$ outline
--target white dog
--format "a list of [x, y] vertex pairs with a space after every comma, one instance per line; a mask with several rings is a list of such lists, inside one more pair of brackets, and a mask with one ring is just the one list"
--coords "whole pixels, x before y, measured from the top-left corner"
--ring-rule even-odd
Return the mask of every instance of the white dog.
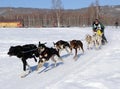
[[95, 48], [100, 49], [102, 44], [102, 33], [101, 35], [96, 32], [95, 31], [92, 37]]
[[91, 35], [87, 34], [85, 38], [87, 45], [87, 49], [92, 49], [93, 47], [93, 37]]
[[101, 44], [102, 38], [102, 34], [98, 34], [97, 32], [93, 32], [95, 33], [92, 35], [87, 34], [85, 38], [85, 39], [87, 43], [87, 49], [92, 49], [94, 47], [97, 49], [101, 48], [102, 42]]

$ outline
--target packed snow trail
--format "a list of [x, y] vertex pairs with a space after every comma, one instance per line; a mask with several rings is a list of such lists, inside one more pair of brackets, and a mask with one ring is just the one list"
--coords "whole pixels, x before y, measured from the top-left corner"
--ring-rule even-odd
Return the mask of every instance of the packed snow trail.
[[[84, 39], [86, 34], [92, 34], [91, 28], [87, 27], [89, 28], [20, 28], [22, 29], [16, 28], [12, 29], [2, 28], [0, 30], [1, 35], [0, 36], [0, 46], [1, 44], [0, 51], [0, 85], [1, 89], [53, 89], [120, 89], [120, 60], [120, 44], [120, 34], [120, 29], [116, 29], [111, 27], [106, 28], [105, 31], [106, 38], [108, 39], [108, 44], [104, 45], [100, 50], [87, 50], [86, 43]], [[74, 50], [72, 55], [68, 55], [66, 51], [62, 51], [61, 55], [64, 61], [64, 63], [60, 62], [57, 63], [57, 67], [52, 67], [54, 66], [52, 61], [51, 60], [45, 63], [44, 67], [43, 67], [38, 71], [35, 70], [37, 65], [32, 59], [29, 59], [28, 62], [31, 67], [33, 71], [29, 75], [24, 78], [20, 78], [20, 76], [22, 72], [22, 64], [21, 60], [16, 57], [9, 57], [7, 54], [9, 47], [13, 45], [21, 45], [25, 44], [34, 43], [37, 45], [39, 41], [43, 42], [47, 42], [47, 46], [52, 47], [53, 45], [52, 41], [53, 42], [55, 42], [62, 39], [63, 40], [69, 41], [75, 39], [83, 40], [82, 41], [84, 45], [85, 52], [83, 55], [81, 49], [78, 53], [78, 60], [76, 61], [75, 62], [73, 58], [74, 54]]]

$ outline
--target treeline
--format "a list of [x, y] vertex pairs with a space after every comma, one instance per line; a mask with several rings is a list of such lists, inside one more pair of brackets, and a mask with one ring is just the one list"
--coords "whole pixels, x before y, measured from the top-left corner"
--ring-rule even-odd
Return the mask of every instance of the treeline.
[[0, 16], [0, 21], [15, 20], [17, 21], [20, 20], [24, 27], [57, 27], [58, 25], [58, 19], [59, 21], [59, 25], [63, 27], [76, 26], [91, 26], [91, 25], [94, 20], [94, 19], [98, 18], [106, 25], [114, 25], [115, 21], [119, 18], [118, 17], [114, 17], [114, 16], [102, 13], [102, 11], [101, 7], [96, 6], [92, 5], [90, 7], [83, 10], [84, 11], [80, 10], [70, 10], [58, 9], [60, 10], [56, 9], [51, 9], [47, 10], [39, 11], [32, 13], [26, 13], [22, 14], [24, 13], [19, 14], [21, 13], [18, 14], [11, 10], [9, 10], [9, 13], [5, 16]]

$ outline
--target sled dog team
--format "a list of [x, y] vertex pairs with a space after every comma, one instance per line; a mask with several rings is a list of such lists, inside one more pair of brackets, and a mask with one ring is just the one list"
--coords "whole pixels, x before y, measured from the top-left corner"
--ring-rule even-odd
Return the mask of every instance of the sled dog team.
[[[81, 48], [82, 52], [83, 53], [84, 53], [83, 44], [81, 40], [72, 40], [69, 42], [62, 40], [60, 40], [55, 43], [53, 42], [54, 47], [50, 47], [52, 48], [45, 46], [47, 45], [44, 45], [48, 43], [41, 43], [40, 41], [37, 47], [35, 44], [27, 44], [22, 46], [20, 45], [15, 46], [11, 46], [8, 53], [9, 56], [15, 56], [19, 58], [21, 58], [21, 60], [23, 64], [23, 68], [24, 74], [20, 77], [24, 77], [27, 74], [26, 69], [27, 66], [29, 70], [28, 72], [30, 73], [32, 71], [29, 65], [26, 60], [29, 58], [34, 58], [35, 62], [37, 62], [37, 61], [36, 57], [40, 58], [39, 59], [37, 67], [36, 71], [37, 69], [38, 71], [40, 67], [41, 68], [44, 64], [44, 63], [50, 59], [55, 63], [55, 67], [56, 65], [57, 60], [58, 59], [63, 62], [63, 60], [60, 55], [60, 53], [62, 50], [66, 50], [69, 54], [72, 54], [72, 49], [76, 50], [75, 51], [73, 59], [74, 58], [76, 61], [78, 56], [78, 49], [80, 50]], [[88, 34], [86, 35], [85, 40], [86, 40], [88, 49], [92, 49], [93, 47], [100, 48], [101, 46], [102, 37], [96, 33], [97, 34], [95, 34], [92, 36]], [[55, 56], [57, 56], [57, 59], [56, 58], [55, 60]]]

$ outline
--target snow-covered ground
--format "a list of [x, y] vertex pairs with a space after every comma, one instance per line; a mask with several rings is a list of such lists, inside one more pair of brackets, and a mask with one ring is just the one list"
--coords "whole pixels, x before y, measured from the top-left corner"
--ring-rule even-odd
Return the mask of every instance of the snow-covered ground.
[[[0, 89], [120, 89], [120, 28], [116, 29], [111, 27], [106, 27], [105, 32], [106, 37], [108, 40], [108, 44], [104, 45], [100, 50], [87, 50], [85, 39], [85, 35], [88, 34], [93, 34], [91, 29], [93, 28], [90, 27], [86, 28], [13, 28], [0, 28]], [[8, 57], [7, 53], [10, 47], [11, 46], [28, 44], [32, 43], [37, 45], [39, 41], [43, 42], [47, 42], [47, 46], [52, 47], [53, 47], [53, 42], [60, 40], [60, 39], [68, 41], [75, 39], [81, 40], [83, 42], [84, 46], [85, 53], [83, 55], [81, 50], [78, 54], [79, 56], [78, 61], [74, 61], [73, 56], [74, 56], [74, 52], [73, 50], [73, 55], [68, 55], [66, 51], [62, 51], [61, 55], [64, 61], [64, 63], [60, 62], [57, 63], [57, 67], [53, 67], [53, 63], [51, 60], [45, 63], [45, 64], [39, 71], [35, 71], [35, 69], [37, 65], [38, 64], [33, 61], [35, 60], [29, 59], [27, 60], [33, 71], [29, 75], [24, 78], [20, 78], [22, 71], [22, 64], [21, 60], [16, 57]]]

